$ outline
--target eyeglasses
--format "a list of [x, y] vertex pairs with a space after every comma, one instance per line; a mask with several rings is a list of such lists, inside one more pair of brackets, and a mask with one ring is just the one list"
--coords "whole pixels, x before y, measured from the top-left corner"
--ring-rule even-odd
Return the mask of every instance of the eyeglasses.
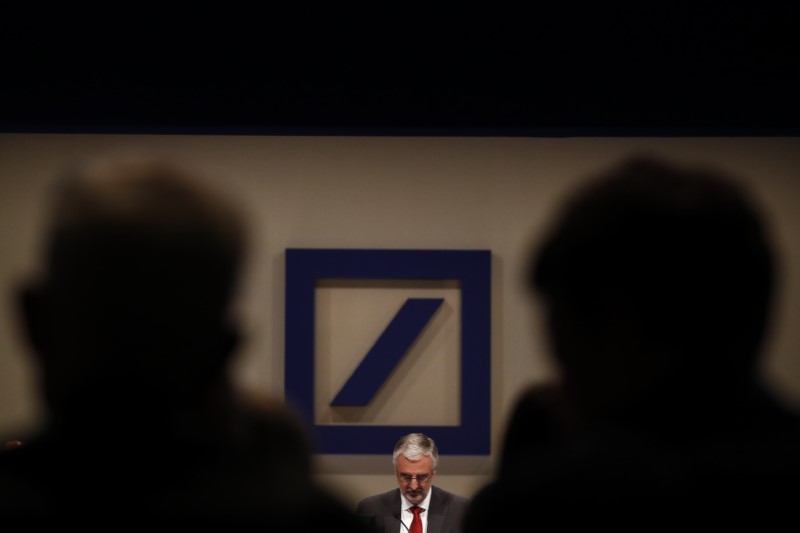
[[398, 474], [398, 476], [404, 483], [409, 484], [412, 480], [416, 480], [418, 484], [423, 484], [431, 478], [431, 474], [421, 474], [413, 476], [406, 474]]

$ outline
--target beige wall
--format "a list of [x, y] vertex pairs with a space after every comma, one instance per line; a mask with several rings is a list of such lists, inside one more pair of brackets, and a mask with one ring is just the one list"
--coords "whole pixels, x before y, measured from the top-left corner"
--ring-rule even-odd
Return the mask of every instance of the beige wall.
[[[647, 151], [685, 161], [711, 163], [733, 171], [750, 181], [762, 204], [768, 209], [776, 241], [781, 253], [784, 278], [768, 352], [766, 375], [787, 400], [800, 406], [800, 327], [800, 185], [800, 138], [500, 138], [178, 136], [8, 135], [0, 135], [0, 368], [0, 434], [13, 434], [36, 425], [42, 416], [34, 393], [33, 369], [15, 322], [12, 296], [17, 283], [34, 269], [46, 185], [56, 172], [73, 161], [104, 152], [137, 148], [158, 150], [216, 178], [243, 202], [255, 228], [253, 255], [241, 304], [249, 340], [235, 370], [243, 386], [283, 394], [283, 251], [288, 247], [353, 248], [450, 248], [491, 249], [493, 256], [492, 381], [492, 448], [496, 451], [507, 413], [520, 389], [531, 381], [548, 379], [554, 374], [543, 347], [537, 316], [520, 290], [520, 272], [527, 244], [536, 238], [564, 194], [586, 174], [632, 152]], [[351, 501], [395, 486], [388, 449], [385, 456], [318, 456], [320, 479]], [[449, 388], [448, 363], [427, 372], [410, 368], [406, 374], [421, 385], [400, 402], [409, 409], [426, 409], [425, 417], [452, 418], [452, 392]], [[488, 479], [496, 457], [442, 456], [437, 481], [440, 486], [469, 496]], [[347, 309], [347, 300], [329, 298], [331, 309]], [[332, 343], [351, 342], [336, 338]]]

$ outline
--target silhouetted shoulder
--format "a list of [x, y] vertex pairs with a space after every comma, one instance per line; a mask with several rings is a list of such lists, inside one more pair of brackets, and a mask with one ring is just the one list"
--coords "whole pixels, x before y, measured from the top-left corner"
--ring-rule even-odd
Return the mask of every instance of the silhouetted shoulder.
[[514, 465], [527, 460], [531, 453], [558, 445], [563, 434], [567, 420], [567, 416], [561, 393], [557, 385], [548, 383], [530, 386], [519, 395], [510, 414], [502, 444], [500, 463], [498, 471], [501, 477], [514, 470]]

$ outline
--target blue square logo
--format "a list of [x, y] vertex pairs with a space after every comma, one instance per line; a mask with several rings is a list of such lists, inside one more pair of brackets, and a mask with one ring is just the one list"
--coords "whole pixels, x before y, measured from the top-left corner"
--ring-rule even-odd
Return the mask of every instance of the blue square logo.
[[[490, 451], [490, 406], [491, 252], [487, 250], [375, 250], [353, 249], [286, 249], [285, 354], [285, 382], [287, 401], [301, 412], [312, 429], [320, 454], [386, 454], [399, 437], [409, 432], [423, 432], [434, 437], [442, 454], [488, 455]], [[318, 335], [321, 330], [320, 307], [329, 306], [333, 331], [341, 329], [340, 322], [355, 330], [374, 324], [366, 336], [369, 342], [354, 353], [355, 361], [345, 373], [331, 374], [330, 351], [321, 352]], [[423, 362], [427, 367], [438, 364], [448, 375], [447, 384], [426, 385], [415, 395], [415, 380], [397, 387], [400, 371], [410, 353], [439, 342], [436, 337], [447, 337], [442, 331], [452, 332], [452, 357], [435, 352]], [[451, 420], [433, 421], [424, 407], [414, 415], [384, 423], [372, 413], [377, 403], [407, 403], [412, 394], [428, 402], [450, 403], [440, 389], [449, 389], [455, 413]], [[360, 312], [357, 308], [364, 299], [359, 299], [348, 307], [330, 307], [328, 299], [321, 296], [340, 290], [354, 290], [371, 294], [372, 306], [378, 301], [392, 310], [386, 318], [370, 309]], [[387, 298], [387, 287], [413, 288], [411, 297]], [[455, 327], [437, 332], [436, 325], [457, 322]]]

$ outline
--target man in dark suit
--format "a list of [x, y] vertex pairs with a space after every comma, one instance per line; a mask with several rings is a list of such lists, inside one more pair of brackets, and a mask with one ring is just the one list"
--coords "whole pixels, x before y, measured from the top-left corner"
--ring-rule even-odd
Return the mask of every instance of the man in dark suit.
[[370, 520], [378, 532], [393, 533], [457, 533], [461, 531], [463, 515], [468, 503], [466, 498], [433, 486], [439, 458], [438, 450], [433, 439], [421, 433], [413, 433], [403, 437], [396, 443], [392, 457], [399, 488], [380, 494], [367, 497], [358, 503], [356, 514]]

